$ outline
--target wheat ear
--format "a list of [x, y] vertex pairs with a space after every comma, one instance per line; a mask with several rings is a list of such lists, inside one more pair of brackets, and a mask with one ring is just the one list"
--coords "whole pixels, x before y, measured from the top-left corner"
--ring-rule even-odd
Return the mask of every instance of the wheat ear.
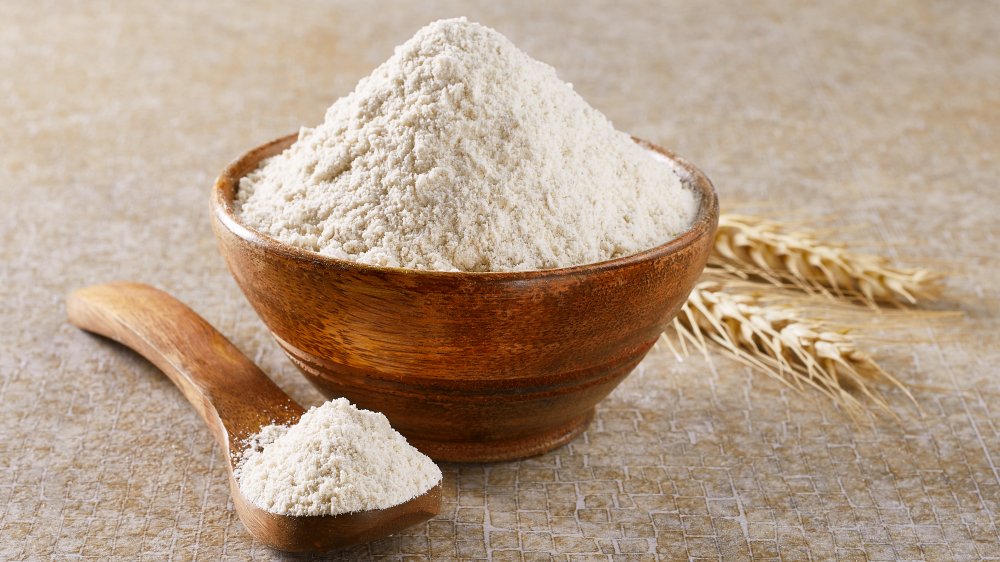
[[938, 294], [940, 276], [925, 269], [910, 269], [891, 266], [885, 258], [853, 252], [843, 246], [821, 242], [809, 231], [789, 231], [779, 223], [761, 218], [734, 214], [722, 214], [709, 264], [739, 277], [755, 276], [777, 285], [793, 285], [803, 290], [831, 295], [857, 297], [873, 306], [880, 302], [916, 304], [920, 300], [933, 298]]
[[[891, 415], [895, 415], [881, 394], [871, 383], [881, 379], [899, 388], [913, 401], [912, 394], [894, 377], [885, 371], [868, 355], [857, 349], [851, 333], [832, 331], [820, 323], [806, 320], [790, 308], [764, 305], [758, 295], [726, 292], [720, 281], [700, 281], [673, 322], [681, 352], [686, 353], [688, 343], [707, 356], [709, 343], [713, 343], [744, 364], [770, 375], [799, 391], [811, 386], [842, 406], [853, 417], [858, 418], [867, 409], [850, 390], [858, 390]], [[681, 355], [668, 338], [667, 343], [677, 355]]]

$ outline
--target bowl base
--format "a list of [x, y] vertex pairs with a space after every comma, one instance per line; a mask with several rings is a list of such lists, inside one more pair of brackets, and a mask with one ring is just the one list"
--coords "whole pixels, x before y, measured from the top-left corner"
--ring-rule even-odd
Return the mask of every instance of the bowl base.
[[493, 462], [517, 460], [540, 455], [568, 443], [585, 431], [594, 417], [596, 410], [592, 409], [566, 423], [543, 432], [507, 440], [457, 442], [432, 441], [407, 436], [408, 442], [435, 461], [448, 462]]

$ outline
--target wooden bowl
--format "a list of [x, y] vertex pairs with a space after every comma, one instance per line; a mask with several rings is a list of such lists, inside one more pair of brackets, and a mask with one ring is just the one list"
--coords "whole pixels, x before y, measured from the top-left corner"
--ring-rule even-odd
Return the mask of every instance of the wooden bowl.
[[692, 228], [678, 238], [638, 254], [584, 266], [523, 272], [437, 272], [373, 266], [328, 257], [287, 245], [241, 224], [234, 215], [233, 202], [240, 178], [257, 167], [261, 160], [279, 153], [296, 141], [297, 135], [287, 136], [253, 149], [228, 166], [216, 182], [212, 196], [213, 228], [223, 255], [240, 288], [290, 358], [317, 388], [330, 397], [346, 397], [360, 407], [383, 412], [398, 431], [424, 453], [439, 461], [499, 461], [533, 456], [563, 445], [584, 431], [594, 414], [594, 406], [617, 386], [645, 355], [685, 301], [706, 263], [718, 221], [718, 201], [710, 181], [697, 169], [663, 149], [639, 140], [635, 141], [671, 160], [701, 197], [700, 210]]

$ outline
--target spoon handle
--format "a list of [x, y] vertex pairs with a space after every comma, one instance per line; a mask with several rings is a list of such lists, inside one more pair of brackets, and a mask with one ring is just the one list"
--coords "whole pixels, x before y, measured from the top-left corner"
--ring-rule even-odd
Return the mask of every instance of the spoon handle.
[[118, 282], [79, 289], [67, 297], [67, 313], [70, 322], [80, 328], [112, 339], [134, 350], [154, 364], [171, 379], [210, 427], [218, 442], [234, 461], [244, 446], [244, 441], [270, 423], [295, 423], [304, 410], [269, 379], [261, 370], [210, 324], [183, 303], [164, 292], [147, 285], [131, 282]]

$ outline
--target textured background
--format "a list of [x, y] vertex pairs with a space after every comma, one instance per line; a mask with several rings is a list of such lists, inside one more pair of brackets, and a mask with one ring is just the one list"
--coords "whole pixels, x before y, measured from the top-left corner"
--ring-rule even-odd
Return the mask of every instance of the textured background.
[[78, 286], [116, 279], [137, 279], [166, 288], [207, 317], [299, 400], [312, 405], [321, 399], [286, 362], [225, 271], [210, 231], [206, 199], [212, 180], [242, 150], [322, 119], [323, 110], [423, 24], [438, 17], [464, 14], [500, 30], [535, 57], [550, 63], [622, 129], [671, 147], [702, 167], [715, 182], [726, 209], [748, 205], [778, 217], [822, 218], [862, 245], [950, 271], [945, 307], [965, 311], [960, 322], [916, 322], [904, 340], [875, 348], [883, 363], [914, 387], [927, 416], [921, 418], [890, 392], [902, 421], [880, 420], [872, 430], [853, 426], [831, 405], [802, 398], [728, 360], [694, 357], [681, 364], [659, 348], [600, 407], [588, 433], [560, 450], [530, 461], [480, 466], [446, 465], [444, 511], [430, 523], [341, 555], [526, 560], [723, 558], [964, 560], [1000, 556], [1000, 354], [996, 252], [1000, 206], [1000, 6], [995, 2], [837, 2], [621, 3], [489, 2], [428, 4], [304, 3], [276, 6], [207, 2], [7, 2], [0, 10], [0, 559], [270, 559], [282, 556], [251, 540], [231, 510], [221, 456], [199, 419], [165, 377], [125, 349], [74, 330], [64, 322], [63, 294]]

